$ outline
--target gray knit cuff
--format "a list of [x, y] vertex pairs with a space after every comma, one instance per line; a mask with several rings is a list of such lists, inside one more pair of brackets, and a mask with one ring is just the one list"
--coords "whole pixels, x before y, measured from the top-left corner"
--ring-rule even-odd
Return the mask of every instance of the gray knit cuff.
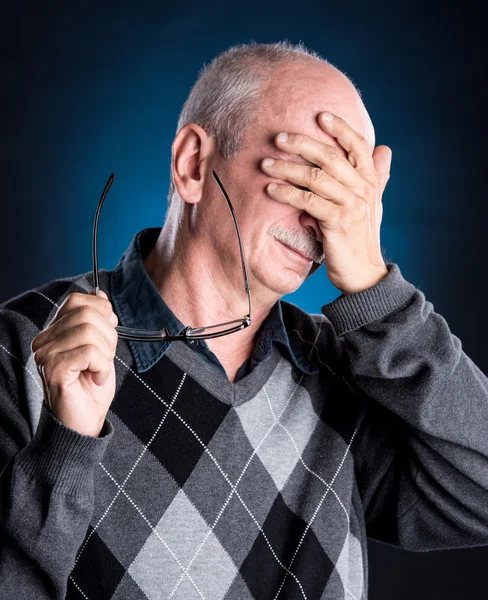
[[387, 263], [388, 274], [379, 282], [375, 285], [359, 292], [344, 296], [344, 295], [325, 305], [321, 309], [322, 313], [330, 320], [337, 335], [341, 336], [373, 321], [381, 319], [408, 302], [416, 290], [415, 286], [404, 279], [398, 266], [394, 263]]
[[113, 427], [107, 419], [98, 438], [81, 434], [65, 426], [43, 405], [37, 430], [31, 441], [21, 450], [16, 455], [15, 462], [29, 477], [47, 485], [54, 492], [64, 494], [74, 494], [83, 493], [93, 476], [94, 469], [100, 462], [113, 436]]

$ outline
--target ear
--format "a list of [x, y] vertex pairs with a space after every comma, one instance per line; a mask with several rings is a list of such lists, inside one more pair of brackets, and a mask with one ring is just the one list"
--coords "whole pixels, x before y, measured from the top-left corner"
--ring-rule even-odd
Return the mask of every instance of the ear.
[[173, 179], [177, 190], [180, 196], [185, 202], [193, 204], [201, 200], [206, 175], [209, 171], [208, 167], [209, 159], [214, 153], [216, 146], [215, 140], [208, 135], [202, 128], [194, 123], [188, 123], [179, 130], [174, 139], [172, 146]]

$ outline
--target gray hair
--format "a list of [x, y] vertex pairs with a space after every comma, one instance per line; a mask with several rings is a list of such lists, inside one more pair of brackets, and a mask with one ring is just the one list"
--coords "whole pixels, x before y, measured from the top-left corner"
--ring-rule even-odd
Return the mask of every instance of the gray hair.
[[[203, 66], [193, 87], [182, 109], [178, 120], [177, 131], [190, 122], [197, 124], [216, 140], [217, 146], [226, 160], [235, 157], [241, 148], [244, 133], [248, 127], [252, 125], [259, 113], [259, 107], [264, 104], [261, 100], [263, 84], [268, 80], [277, 65], [307, 57], [318, 60], [337, 67], [300, 43], [295, 45], [287, 41], [281, 41], [276, 43], [260, 44], [254, 42], [234, 46], [219, 54], [208, 64]], [[176, 191], [173, 179], [171, 164], [168, 203], [170, 203]], [[354, 83], [341, 70], [354, 87]]]

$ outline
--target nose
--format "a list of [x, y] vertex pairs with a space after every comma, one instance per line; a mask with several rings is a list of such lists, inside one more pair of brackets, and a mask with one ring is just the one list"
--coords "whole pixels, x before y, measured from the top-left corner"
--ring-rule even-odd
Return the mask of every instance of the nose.
[[322, 245], [323, 240], [323, 236], [319, 226], [317, 220], [306, 212], [303, 210], [299, 217], [299, 221], [302, 226], [308, 229], [312, 229], [316, 240]]

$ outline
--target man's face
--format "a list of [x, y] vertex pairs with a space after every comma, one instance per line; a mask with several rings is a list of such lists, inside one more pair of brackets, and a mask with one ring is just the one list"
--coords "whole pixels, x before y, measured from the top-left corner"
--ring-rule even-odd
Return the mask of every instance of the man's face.
[[[306, 255], [317, 257], [322, 254], [322, 236], [316, 220], [303, 211], [271, 199], [266, 192], [266, 186], [275, 179], [264, 173], [259, 165], [265, 157], [289, 160], [304, 164], [312, 164], [300, 156], [285, 153], [277, 148], [273, 140], [279, 132], [302, 133], [327, 144], [339, 147], [337, 141], [322, 130], [317, 121], [318, 114], [324, 110], [339, 115], [370, 142], [372, 152], [374, 148], [374, 130], [366, 110], [353, 86], [333, 67], [308, 59], [296, 64], [288, 65], [276, 71], [264, 92], [265, 104], [257, 119], [245, 133], [242, 149], [236, 157], [228, 161], [218, 159], [213, 167], [221, 178], [235, 208], [243, 240], [252, 288], [257, 291], [262, 300], [293, 292], [303, 283], [314, 263], [291, 250], [287, 246], [299, 247]], [[223, 234], [235, 237], [235, 232], [223, 225]]]

